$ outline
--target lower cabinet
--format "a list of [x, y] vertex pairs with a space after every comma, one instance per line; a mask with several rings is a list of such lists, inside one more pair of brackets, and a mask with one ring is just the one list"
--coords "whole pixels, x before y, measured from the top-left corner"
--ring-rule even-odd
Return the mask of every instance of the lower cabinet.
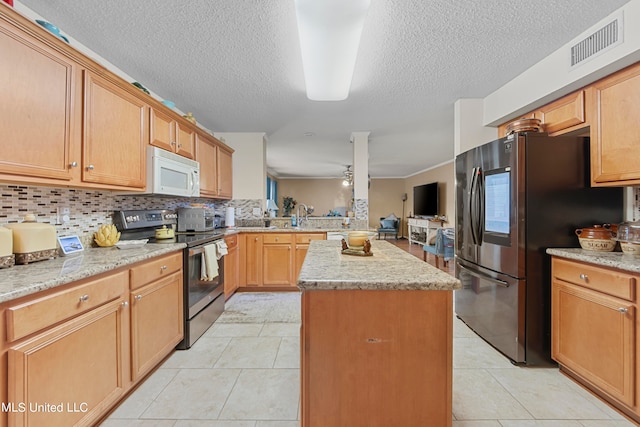
[[290, 233], [284, 234], [273, 234], [269, 233], [264, 235], [263, 242], [263, 271], [262, 284], [266, 286], [285, 286], [296, 285], [293, 282], [293, 274], [294, 252], [292, 249], [292, 236]]
[[179, 271], [130, 292], [131, 316], [131, 356], [132, 380], [136, 380], [143, 376], [150, 371], [182, 340], [184, 332], [183, 311], [183, 282], [182, 271]]
[[599, 267], [583, 263], [554, 258], [552, 262], [552, 357], [560, 364], [560, 368], [631, 416], [635, 414], [636, 420], [640, 420], [640, 413], [636, 402], [638, 394], [638, 364], [636, 356], [639, 351], [635, 294], [636, 279], [633, 275], [618, 270]]
[[239, 275], [245, 280], [239, 285], [248, 287], [257, 286], [284, 287], [297, 287], [297, 278], [311, 240], [325, 240], [327, 234], [323, 232], [309, 233], [282, 233], [266, 232], [264, 233], [248, 233], [243, 236], [246, 246], [240, 252], [244, 258], [239, 262], [244, 271]]
[[229, 297], [236, 291], [239, 286], [240, 250], [238, 244], [238, 235], [232, 235], [224, 238], [228, 248], [228, 252], [224, 259], [224, 291], [225, 299]]
[[[123, 369], [128, 359], [128, 310], [122, 293], [120, 297], [52, 328], [48, 329], [8, 349], [8, 402], [16, 407], [8, 412], [8, 426], [35, 426], [54, 425], [58, 426], [93, 425], [124, 393], [128, 384], [128, 374]], [[124, 292], [128, 283], [126, 274], [119, 273], [113, 276], [111, 281], [120, 283]], [[37, 304], [30, 305], [36, 315], [39, 308]], [[93, 294], [88, 293], [82, 297], [90, 301]], [[81, 298], [77, 304], [83, 303]]]
[[124, 267], [112, 272], [66, 285], [59, 290], [44, 291], [25, 298], [0, 304], [0, 394], [3, 406], [0, 412], [0, 426], [95, 426], [132, 387], [163, 360], [183, 337], [183, 297], [182, 252], [177, 252], [143, 261], [129, 268]]

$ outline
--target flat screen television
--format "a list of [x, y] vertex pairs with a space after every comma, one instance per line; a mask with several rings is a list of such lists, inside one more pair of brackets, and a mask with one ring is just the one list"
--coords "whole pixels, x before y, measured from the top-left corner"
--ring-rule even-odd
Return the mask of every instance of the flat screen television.
[[415, 217], [433, 217], [439, 215], [439, 205], [438, 182], [436, 182], [413, 187], [413, 208]]

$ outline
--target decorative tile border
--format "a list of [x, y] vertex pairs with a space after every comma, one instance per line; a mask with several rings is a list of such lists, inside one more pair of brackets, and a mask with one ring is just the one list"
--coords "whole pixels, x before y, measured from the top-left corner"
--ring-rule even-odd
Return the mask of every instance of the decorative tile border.
[[354, 203], [355, 213], [355, 218], [359, 220], [363, 220], [368, 221], [368, 199], [355, 199]]

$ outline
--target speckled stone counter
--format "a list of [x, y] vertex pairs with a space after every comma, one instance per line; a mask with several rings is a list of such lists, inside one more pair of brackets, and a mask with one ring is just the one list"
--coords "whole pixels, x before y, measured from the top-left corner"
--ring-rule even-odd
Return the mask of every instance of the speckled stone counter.
[[377, 234], [376, 229], [370, 229], [366, 230], [353, 228], [334, 228], [320, 227], [316, 228], [308, 227], [284, 227], [280, 228], [271, 226], [273, 227], [237, 227], [232, 230], [239, 232], [256, 232], [279, 233], [286, 233], [290, 232], [299, 233], [307, 233], [330, 232], [342, 232], [347, 233], [351, 231], [368, 231], [373, 234]]
[[578, 261], [587, 262], [596, 265], [615, 268], [635, 273], [640, 273], [640, 257], [629, 255], [622, 252], [605, 252], [591, 251], [578, 248], [550, 248], [545, 251], [550, 255], [566, 258]]
[[303, 290], [345, 290], [349, 289], [374, 290], [453, 290], [461, 288], [461, 282], [452, 276], [434, 267], [388, 242], [384, 241], [372, 240], [372, 256], [366, 257], [341, 254], [341, 245], [339, 241], [315, 241], [311, 243], [298, 279], [298, 286]]
[[107, 248], [88, 248], [80, 254], [72, 256], [40, 261], [25, 265], [16, 265], [10, 268], [0, 270], [0, 303], [82, 279], [128, 265], [180, 250], [186, 247], [186, 244], [170, 243], [166, 244], [147, 244], [140, 248], [121, 250], [115, 247]]

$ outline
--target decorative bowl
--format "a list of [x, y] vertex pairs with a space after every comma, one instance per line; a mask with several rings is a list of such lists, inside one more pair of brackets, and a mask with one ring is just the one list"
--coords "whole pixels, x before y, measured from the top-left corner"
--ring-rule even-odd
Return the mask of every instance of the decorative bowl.
[[59, 35], [60, 31], [58, 27], [46, 21], [37, 19], [36, 22], [51, 32], [56, 35]]
[[640, 256], [640, 243], [624, 242], [621, 241], [620, 244], [623, 253], [636, 256]]
[[176, 105], [175, 104], [173, 101], [167, 100], [163, 100], [160, 102], [169, 108], [172, 109], [174, 109]]
[[582, 248], [587, 250], [596, 251], [609, 252], [613, 251], [616, 245], [616, 241], [609, 239], [583, 238], [579, 238], [579, 241]]
[[354, 249], [363, 248], [365, 240], [369, 239], [369, 232], [365, 231], [353, 231], [347, 233], [347, 242], [349, 247]]

